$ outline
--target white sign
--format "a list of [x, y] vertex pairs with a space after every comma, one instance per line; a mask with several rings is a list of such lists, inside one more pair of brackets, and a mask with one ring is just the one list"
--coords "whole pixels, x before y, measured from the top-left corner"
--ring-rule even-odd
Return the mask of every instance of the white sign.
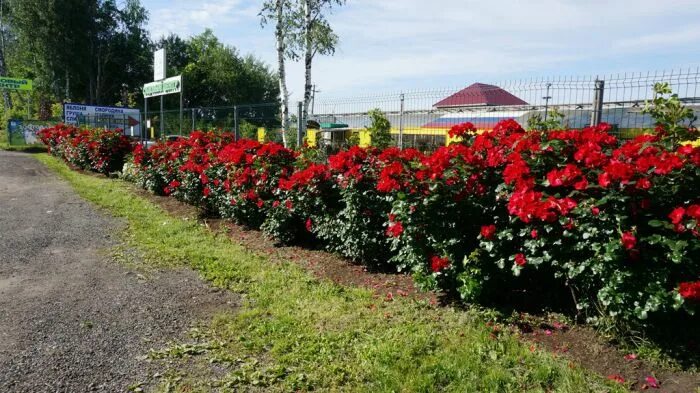
[[65, 124], [78, 125], [87, 125], [93, 127], [106, 127], [110, 129], [120, 128], [126, 130], [133, 126], [133, 132], [137, 135], [141, 135], [140, 116], [140, 109], [121, 107], [108, 107], [94, 106], [70, 103], [64, 103], [64, 120]]
[[166, 69], [167, 65], [166, 58], [166, 51], [164, 47], [154, 53], [154, 81], [158, 81], [162, 80], [166, 78]]

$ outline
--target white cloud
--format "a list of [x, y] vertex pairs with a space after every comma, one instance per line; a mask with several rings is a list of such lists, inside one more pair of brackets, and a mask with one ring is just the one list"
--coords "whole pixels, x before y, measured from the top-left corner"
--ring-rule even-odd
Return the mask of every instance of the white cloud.
[[205, 27], [213, 28], [236, 22], [240, 18], [249, 16], [248, 9], [241, 7], [242, 0], [219, 0], [199, 1], [176, 0], [166, 5], [150, 10], [151, 21], [150, 26], [153, 37], [159, 37], [172, 33], [187, 36], [201, 32]]

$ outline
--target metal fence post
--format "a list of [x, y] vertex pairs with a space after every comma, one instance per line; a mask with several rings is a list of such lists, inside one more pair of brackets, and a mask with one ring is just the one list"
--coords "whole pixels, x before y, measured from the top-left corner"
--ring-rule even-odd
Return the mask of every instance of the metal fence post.
[[235, 106], [233, 107], [234, 115], [234, 136], [236, 141], [240, 139], [239, 130], [239, 123], [237, 106]]
[[195, 131], [195, 113], [195, 109], [193, 108], [191, 109], [192, 115], [192, 123], [191, 132]]
[[160, 97], [160, 137], [163, 138], [164, 136], [165, 125], [164, 112], [164, 97], [162, 94]]
[[603, 105], [604, 95], [604, 90], [605, 84], [604, 80], [595, 79], [595, 88], [594, 95], [593, 108], [591, 116], [591, 126], [596, 126], [600, 124], [602, 120]]
[[404, 113], [405, 95], [402, 93], [400, 96], [400, 109], [399, 124], [399, 128], [398, 145], [399, 149], [403, 149], [403, 144], [404, 122]]
[[297, 137], [297, 148], [301, 147], [303, 143], [303, 137], [305, 129], [305, 124], [306, 122], [304, 118], [303, 120], [303, 104], [302, 102], [298, 102], [298, 114]]

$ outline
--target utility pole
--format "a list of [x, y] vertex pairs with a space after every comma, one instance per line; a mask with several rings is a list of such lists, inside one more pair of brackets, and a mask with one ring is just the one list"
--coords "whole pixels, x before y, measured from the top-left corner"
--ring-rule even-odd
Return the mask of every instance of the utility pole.
[[547, 83], [546, 86], [546, 96], [542, 98], [545, 100], [545, 107], [544, 122], [546, 123], [548, 115], [548, 103], [551, 98], [552, 98], [549, 93], [550, 93], [550, 89], [552, 85], [551, 83]]
[[315, 100], [315, 95], [318, 91], [319, 93], [322, 91], [318, 90], [317, 89], [315, 83], [312, 87], [312, 91], [311, 106], [311, 112], [312, 116], [314, 114]]

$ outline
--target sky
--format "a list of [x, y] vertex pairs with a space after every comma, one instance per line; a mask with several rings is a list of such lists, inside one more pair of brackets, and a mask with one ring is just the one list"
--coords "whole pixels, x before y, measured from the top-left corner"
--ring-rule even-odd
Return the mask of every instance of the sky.
[[[333, 57], [317, 56], [314, 61], [313, 78], [321, 97], [343, 97], [436, 88], [459, 88], [475, 82], [488, 82], [556, 76], [591, 76], [625, 72], [641, 72], [667, 70], [700, 66], [700, 0], [477, 0], [348, 0], [345, 6], [334, 9], [329, 19], [341, 42]], [[140, 0], [150, 13], [149, 28], [154, 39], [172, 32], [187, 38], [210, 27], [222, 41], [237, 48], [243, 54], [253, 54], [276, 69], [276, 56], [273, 26], [261, 27], [258, 14], [262, 0]], [[293, 101], [303, 96], [304, 72], [302, 64], [289, 64], [288, 81]]]

